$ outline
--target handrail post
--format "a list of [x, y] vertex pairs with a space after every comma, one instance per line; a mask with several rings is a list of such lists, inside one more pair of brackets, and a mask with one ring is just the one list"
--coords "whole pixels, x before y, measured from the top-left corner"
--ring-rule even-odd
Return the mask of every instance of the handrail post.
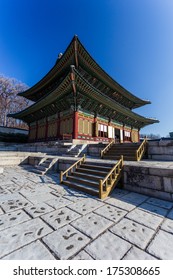
[[100, 178], [99, 183], [99, 198], [102, 199], [102, 180]]
[[60, 171], [60, 183], [64, 182], [63, 181], [63, 171]]

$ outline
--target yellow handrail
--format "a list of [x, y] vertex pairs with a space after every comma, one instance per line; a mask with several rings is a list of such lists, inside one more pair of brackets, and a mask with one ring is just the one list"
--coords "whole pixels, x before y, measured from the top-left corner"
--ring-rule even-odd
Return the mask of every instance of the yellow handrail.
[[102, 149], [100, 153], [101, 157], [102, 159], [103, 157], [103, 156], [111, 147], [115, 142], [115, 140], [112, 140], [103, 150]]
[[64, 182], [63, 181], [63, 176], [66, 175], [66, 179], [68, 177], [68, 173], [70, 170], [71, 172], [74, 167], [77, 167], [78, 163], [80, 166], [82, 162], [84, 163], [86, 159], [85, 154], [84, 155], [84, 156], [76, 162], [63, 172], [62, 170], [60, 173], [60, 183]]
[[146, 149], [147, 139], [146, 137], [141, 144], [136, 152], [136, 159], [137, 161], [141, 160], [142, 157]]
[[110, 171], [106, 176], [104, 179], [99, 181], [99, 198], [101, 199], [107, 197], [109, 193], [113, 190], [114, 187], [116, 182], [118, 182], [120, 178], [120, 174], [124, 164], [123, 158], [122, 154], [120, 159]]

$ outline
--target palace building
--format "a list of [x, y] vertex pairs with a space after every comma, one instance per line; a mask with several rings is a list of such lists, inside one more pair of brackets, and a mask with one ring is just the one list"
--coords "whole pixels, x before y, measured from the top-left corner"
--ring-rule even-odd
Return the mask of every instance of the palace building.
[[95, 61], [80, 42], [77, 36], [74, 37], [64, 53], [60, 55], [53, 68], [35, 85], [19, 95], [35, 102], [24, 110], [8, 116], [22, 120], [28, 124], [29, 128], [29, 142], [33, 142], [54, 141], [64, 139], [71, 139], [75, 142], [86, 142], [95, 141], [99, 142], [108, 141], [115, 138], [120, 142], [139, 142], [139, 130], [147, 125], [158, 122], [158, 120], [143, 117], [132, 110], [150, 103], [137, 97], [129, 92], [109, 76]]

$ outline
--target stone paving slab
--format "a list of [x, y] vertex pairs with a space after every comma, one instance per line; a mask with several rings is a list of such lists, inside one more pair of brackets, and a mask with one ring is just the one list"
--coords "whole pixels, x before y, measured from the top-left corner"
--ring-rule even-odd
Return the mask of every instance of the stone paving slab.
[[73, 222], [72, 223], [72, 224], [74, 227], [82, 232], [93, 239], [95, 238], [113, 224], [113, 222], [105, 218], [93, 213], [90, 213], [80, 218]]
[[159, 207], [165, 208], [167, 209], [171, 209], [173, 207], [173, 203], [168, 201], [163, 200], [156, 198], [149, 198], [147, 201], [147, 203], [150, 203]]
[[162, 230], [159, 230], [159, 231], [147, 249], [148, 252], [153, 255], [161, 259], [167, 260], [165, 259], [173, 260], [173, 249], [172, 251], [173, 245], [173, 235]]
[[1, 206], [2, 208], [6, 213], [11, 212], [15, 210], [19, 209], [32, 205], [29, 201], [22, 197], [18, 198], [20, 199], [13, 199], [6, 201], [1, 202]]
[[168, 218], [173, 220], [173, 208], [168, 214], [167, 216]]
[[134, 209], [135, 207], [136, 209], [136, 205], [132, 204], [128, 202], [126, 202], [120, 199], [110, 198], [105, 201], [105, 202], [111, 205], [127, 211], [130, 211]]
[[111, 197], [119, 198], [124, 196], [125, 195], [129, 193], [129, 191], [122, 189], [115, 188], [113, 192], [111, 193]]
[[123, 218], [122, 220], [110, 229], [110, 231], [125, 239], [126, 240], [142, 249], [145, 249], [152, 237], [154, 236], [155, 232], [154, 230], [147, 228], [149, 227], [144, 226], [132, 221], [127, 219], [128, 218]]
[[113, 206], [111, 205], [105, 205], [103, 206], [93, 212], [104, 217], [116, 223], [117, 222], [128, 213], [128, 212], [121, 209]]
[[30, 219], [29, 215], [28, 215], [22, 210], [16, 210], [18, 211], [14, 211], [0, 216], [0, 231], [9, 227], [11, 227], [17, 224], [19, 224], [26, 221]]
[[124, 260], [156, 260], [156, 258], [145, 252], [138, 248], [133, 246], [127, 253], [123, 259]]
[[50, 200], [46, 201], [46, 205], [47, 204], [56, 209], [58, 209], [68, 205], [72, 204], [72, 201], [69, 200], [62, 197], [55, 197], [55, 196]]
[[54, 211], [50, 213], [48, 213], [40, 217], [44, 220], [44, 221], [55, 229], [55, 230], [61, 227], [62, 227], [67, 224], [80, 217], [82, 216], [72, 210], [65, 207], [60, 209]]
[[23, 223], [12, 227], [11, 230], [7, 229], [0, 231], [0, 258], [25, 245], [28, 244], [33, 241], [46, 235], [51, 232], [52, 232], [52, 229], [42, 221], [38, 218], [36, 218]]
[[6, 260], [55, 260], [54, 256], [50, 253], [48, 249], [38, 240], [38, 241], [33, 242], [30, 244], [25, 246], [18, 250], [17, 250], [3, 258], [1, 259]]
[[161, 226], [161, 230], [162, 229], [166, 231], [173, 234], [173, 220], [167, 219], [165, 219], [165, 220]]
[[0, 208], [0, 215], [4, 214], [3, 210]]
[[100, 236], [96, 239], [84, 249], [95, 259], [98, 260], [119, 260], [123, 258], [123, 257], [131, 247], [131, 244], [117, 236], [112, 233], [108, 231], [107, 232]]
[[93, 260], [93, 259], [88, 253], [83, 250], [81, 252], [76, 255], [76, 256], [71, 259], [73, 260]]
[[12, 200], [17, 199], [15, 200], [20, 199], [21, 199], [24, 197], [18, 193], [13, 194], [11, 193], [8, 194], [4, 194], [0, 195], [0, 206], [1, 204], [1, 203], [6, 201], [10, 200], [14, 199]]
[[135, 209], [131, 211], [126, 217], [132, 220], [150, 228], [156, 230], [163, 220], [163, 217], [161, 217], [151, 214], [153, 213], [148, 213], [139, 209]]
[[85, 200], [79, 201], [68, 206], [68, 208], [69, 208], [79, 213], [79, 214], [83, 214], [84, 215], [104, 205], [104, 203], [95, 199], [90, 198], [86, 198], [88, 199], [84, 201]]
[[33, 204], [35, 204], [39, 202], [37, 201], [41, 202], [45, 202], [47, 201], [55, 198], [55, 196], [50, 193], [39, 193], [41, 194], [31, 195], [27, 195], [26, 198]]
[[44, 243], [52, 250], [59, 259], [64, 260], [70, 258], [86, 246], [90, 241], [90, 239], [77, 230], [71, 226], [69, 225], [68, 225], [62, 228], [61, 228], [57, 231], [55, 231], [47, 236], [43, 238]]
[[148, 199], [149, 197], [145, 195], [140, 194], [132, 192], [129, 193], [123, 196], [123, 201], [129, 202], [137, 206], [138, 205], [142, 203]]
[[140, 205], [139, 208], [140, 209], [151, 213], [162, 217], [165, 217], [168, 211], [167, 209], [163, 208], [147, 203], [144, 203]]
[[44, 202], [42, 203], [38, 203], [28, 207], [24, 208], [26, 212], [34, 218], [38, 217], [46, 213], [48, 213], [54, 210], [55, 209], [45, 203]]

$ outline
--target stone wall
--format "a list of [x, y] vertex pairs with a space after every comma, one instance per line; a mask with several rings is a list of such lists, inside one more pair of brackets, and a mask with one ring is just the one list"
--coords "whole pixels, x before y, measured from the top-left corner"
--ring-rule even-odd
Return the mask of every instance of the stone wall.
[[173, 139], [164, 139], [164, 138], [159, 140], [153, 141], [148, 141], [148, 159], [157, 160], [173, 160]]
[[153, 165], [152, 161], [151, 163], [144, 162], [136, 163], [132, 162], [130, 163], [126, 163], [124, 167], [124, 187], [125, 189], [144, 194], [159, 198], [168, 200], [173, 201], [173, 162], [170, 166], [167, 162], [162, 163], [158, 162]]

